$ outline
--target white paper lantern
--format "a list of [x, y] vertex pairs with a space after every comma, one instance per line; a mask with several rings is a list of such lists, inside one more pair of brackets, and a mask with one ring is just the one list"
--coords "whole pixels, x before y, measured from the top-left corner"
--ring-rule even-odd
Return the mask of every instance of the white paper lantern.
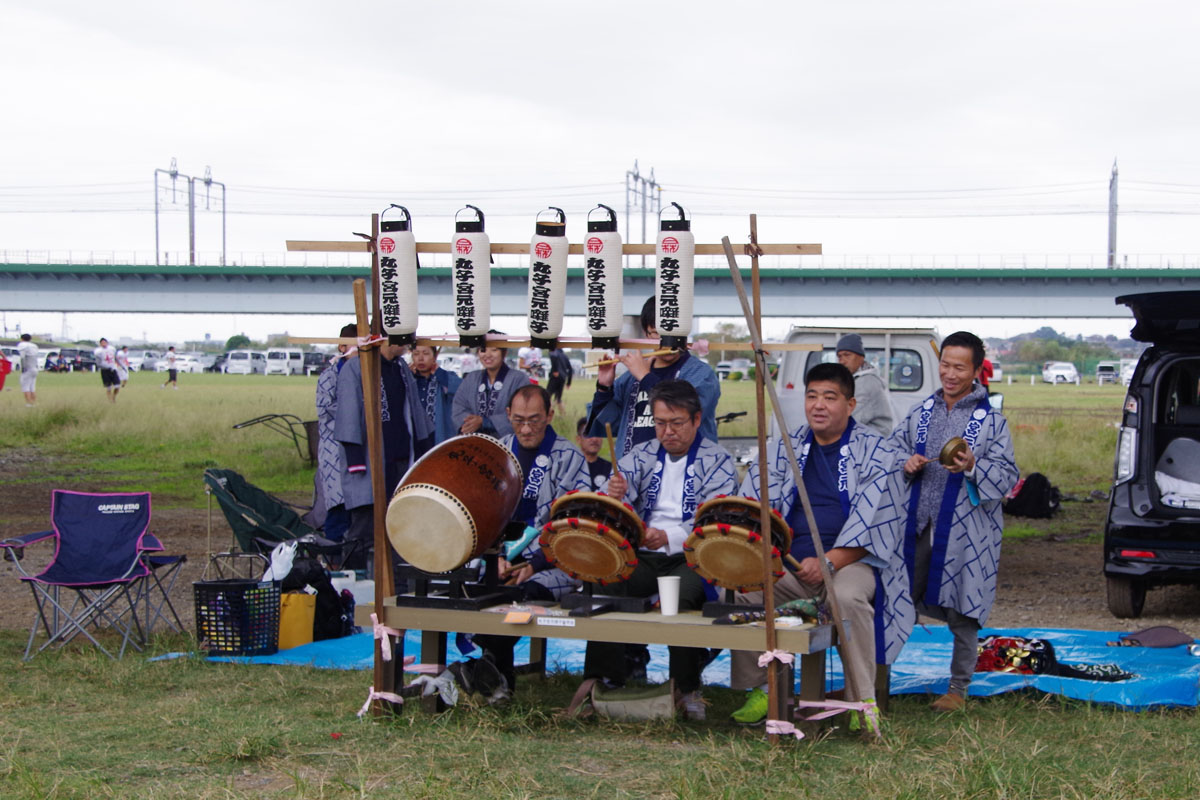
[[543, 220], [539, 218], [547, 211], [540, 212], [535, 223], [535, 232], [530, 244], [529, 299], [528, 325], [533, 347], [554, 350], [557, 346], [557, 338], [562, 330], [567, 274], [568, 242], [566, 235], [565, 213], [557, 207], [549, 207], [549, 211], [555, 212], [556, 220]]
[[[623, 320], [622, 240], [618, 230], [617, 216], [611, 207], [601, 204], [589, 213], [584, 250], [585, 261], [584, 276], [587, 316], [587, 327], [592, 336], [592, 347], [600, 349], [618, 349]], [[607, 219], [590, 219], [599, 208], [607, 212]]]
[[[453, 261], [452, 282], [455, 310], [455, 325], [460, 337], [460, 345], [466, 347], [479, 347], [484, 345], [486, 333], [490, 327], [491, 252], [489, 238], [485, 231], [484, 214], [478, 207], [467, 205], [456, 214], [455, 225], [455, 236], [451, 244], [451, 253]], [[459, 220], [458, 216], [466, 209], [472, 209], [478, 217], [474, 220]]]
[[[411, 216], [406, 208], [394, 204], [380, 214], [380, 233], [378, 241], [380, 306], [382, 317], [382, 328], [392, 344], [412, 344], [415, 340], [418, 318], [417, 277], [416, 271], [418, 267], [415, 238], [411, 230]], [[403, 219], [383, 219], [394, 208], [403, 214]]]
[[679, 218], [674, 220], [660, 218], [659, 232], [657, 236], [655, 289], [656, 305], [656, 326], [663, 347], [686, 348], [688, 337], [691, 333], [694, 287], [694, 271], [695, 241], [683, 208], [674, 202], [670, 204], [679, 211]]

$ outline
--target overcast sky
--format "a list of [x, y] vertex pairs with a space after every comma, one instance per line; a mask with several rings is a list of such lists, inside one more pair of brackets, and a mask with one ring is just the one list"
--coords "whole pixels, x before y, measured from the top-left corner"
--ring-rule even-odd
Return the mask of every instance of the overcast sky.
[[[497, 3], [139, 2], [0, 2], [0, 104], [7, 124], [0, 159], [0, 251], [135, 251], [154, 258], [154, 171], [176, 162], [184, 174], [213, 177], [227, 186], [227, 248], [232, 260], [282, 252], [287, 238], [346, 239], [391, 201], [410, 208], [419, 240], [449, 238], [453, 212], [467, 202], [484, 208], [493, 241], [526, 241], [538, 208], [562, 206], [572, 235], [582, 234], [586, 211], [602, 201], [625, 213], [624, 176], [636, 160], [663, 185], [663, 198], [691, 209], [698, 241], [745, 240], [748, 213], [757, 211], [762, 241], [821, 242], [827, 254], [1058, 254], [1104, 262], [1108, 181], [1114, 158], [1119, 160], [1121, 188], [1119, 252], [1138, 264], [1200, 252], [1194, 234], [1200, 188], [1197, 5], [1183, 2], [883, 2]], [[183, 197], [161, 176], [161, 250], [186, 250]], [[220, 250], [220, 190], [199, 188], [198, 251]], [[6, 315], [35, 327], [46, 315]], [[296, 327], [285, 319], [263, 322], [269, 330]]]

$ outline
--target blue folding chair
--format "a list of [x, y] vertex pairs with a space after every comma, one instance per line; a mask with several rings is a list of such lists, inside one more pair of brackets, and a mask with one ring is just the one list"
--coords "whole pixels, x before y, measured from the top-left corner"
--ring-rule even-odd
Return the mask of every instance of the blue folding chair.
[[[18, 578], [31, 587], [36, 608], [24, 660], [52, 645], [61, 646], [82, 634], [110, 658], [123, 656], [128, 644], [139, 650], [145, 639], [136, 609], [143, 583], [152, 572], [147, 555], [163, 548], [148, 532], [151, 510], [150, 493], [96, 494], [57, 490], [52, 493], [52, 530], [10, 538], [0, 543], [9, 553], [20, 574]], [[26, 546], [53, 539], [55, 551], [47, 567], [35, 575], [26, 571], [21, 563]], [[88, 629], [106, 624], [122, 637], [118, 656], [113, 656]], [[40, 628], [48, 639], [34, 652], [33, 646]]]

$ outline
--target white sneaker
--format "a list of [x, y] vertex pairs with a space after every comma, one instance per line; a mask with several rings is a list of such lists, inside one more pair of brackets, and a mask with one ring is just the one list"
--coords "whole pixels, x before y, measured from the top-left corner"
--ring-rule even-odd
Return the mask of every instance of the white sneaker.
[[688, 720], [695, 721], [702, 721], [706, 720], [706, 711], [707, 703], [703, 698], [700, 691], [698, 690], [683, 695], [683, 704], [685, 716]]

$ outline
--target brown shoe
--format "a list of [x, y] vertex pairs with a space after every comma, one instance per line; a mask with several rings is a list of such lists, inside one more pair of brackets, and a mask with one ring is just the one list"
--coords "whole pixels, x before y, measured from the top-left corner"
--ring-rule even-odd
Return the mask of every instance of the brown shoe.
[[951, 712], [964, 710], [966, 705], [966, 699], [964, 695], [948, 693], [941, 696], [932, 702], [930, 706], [933, 710], [940, 712]]

